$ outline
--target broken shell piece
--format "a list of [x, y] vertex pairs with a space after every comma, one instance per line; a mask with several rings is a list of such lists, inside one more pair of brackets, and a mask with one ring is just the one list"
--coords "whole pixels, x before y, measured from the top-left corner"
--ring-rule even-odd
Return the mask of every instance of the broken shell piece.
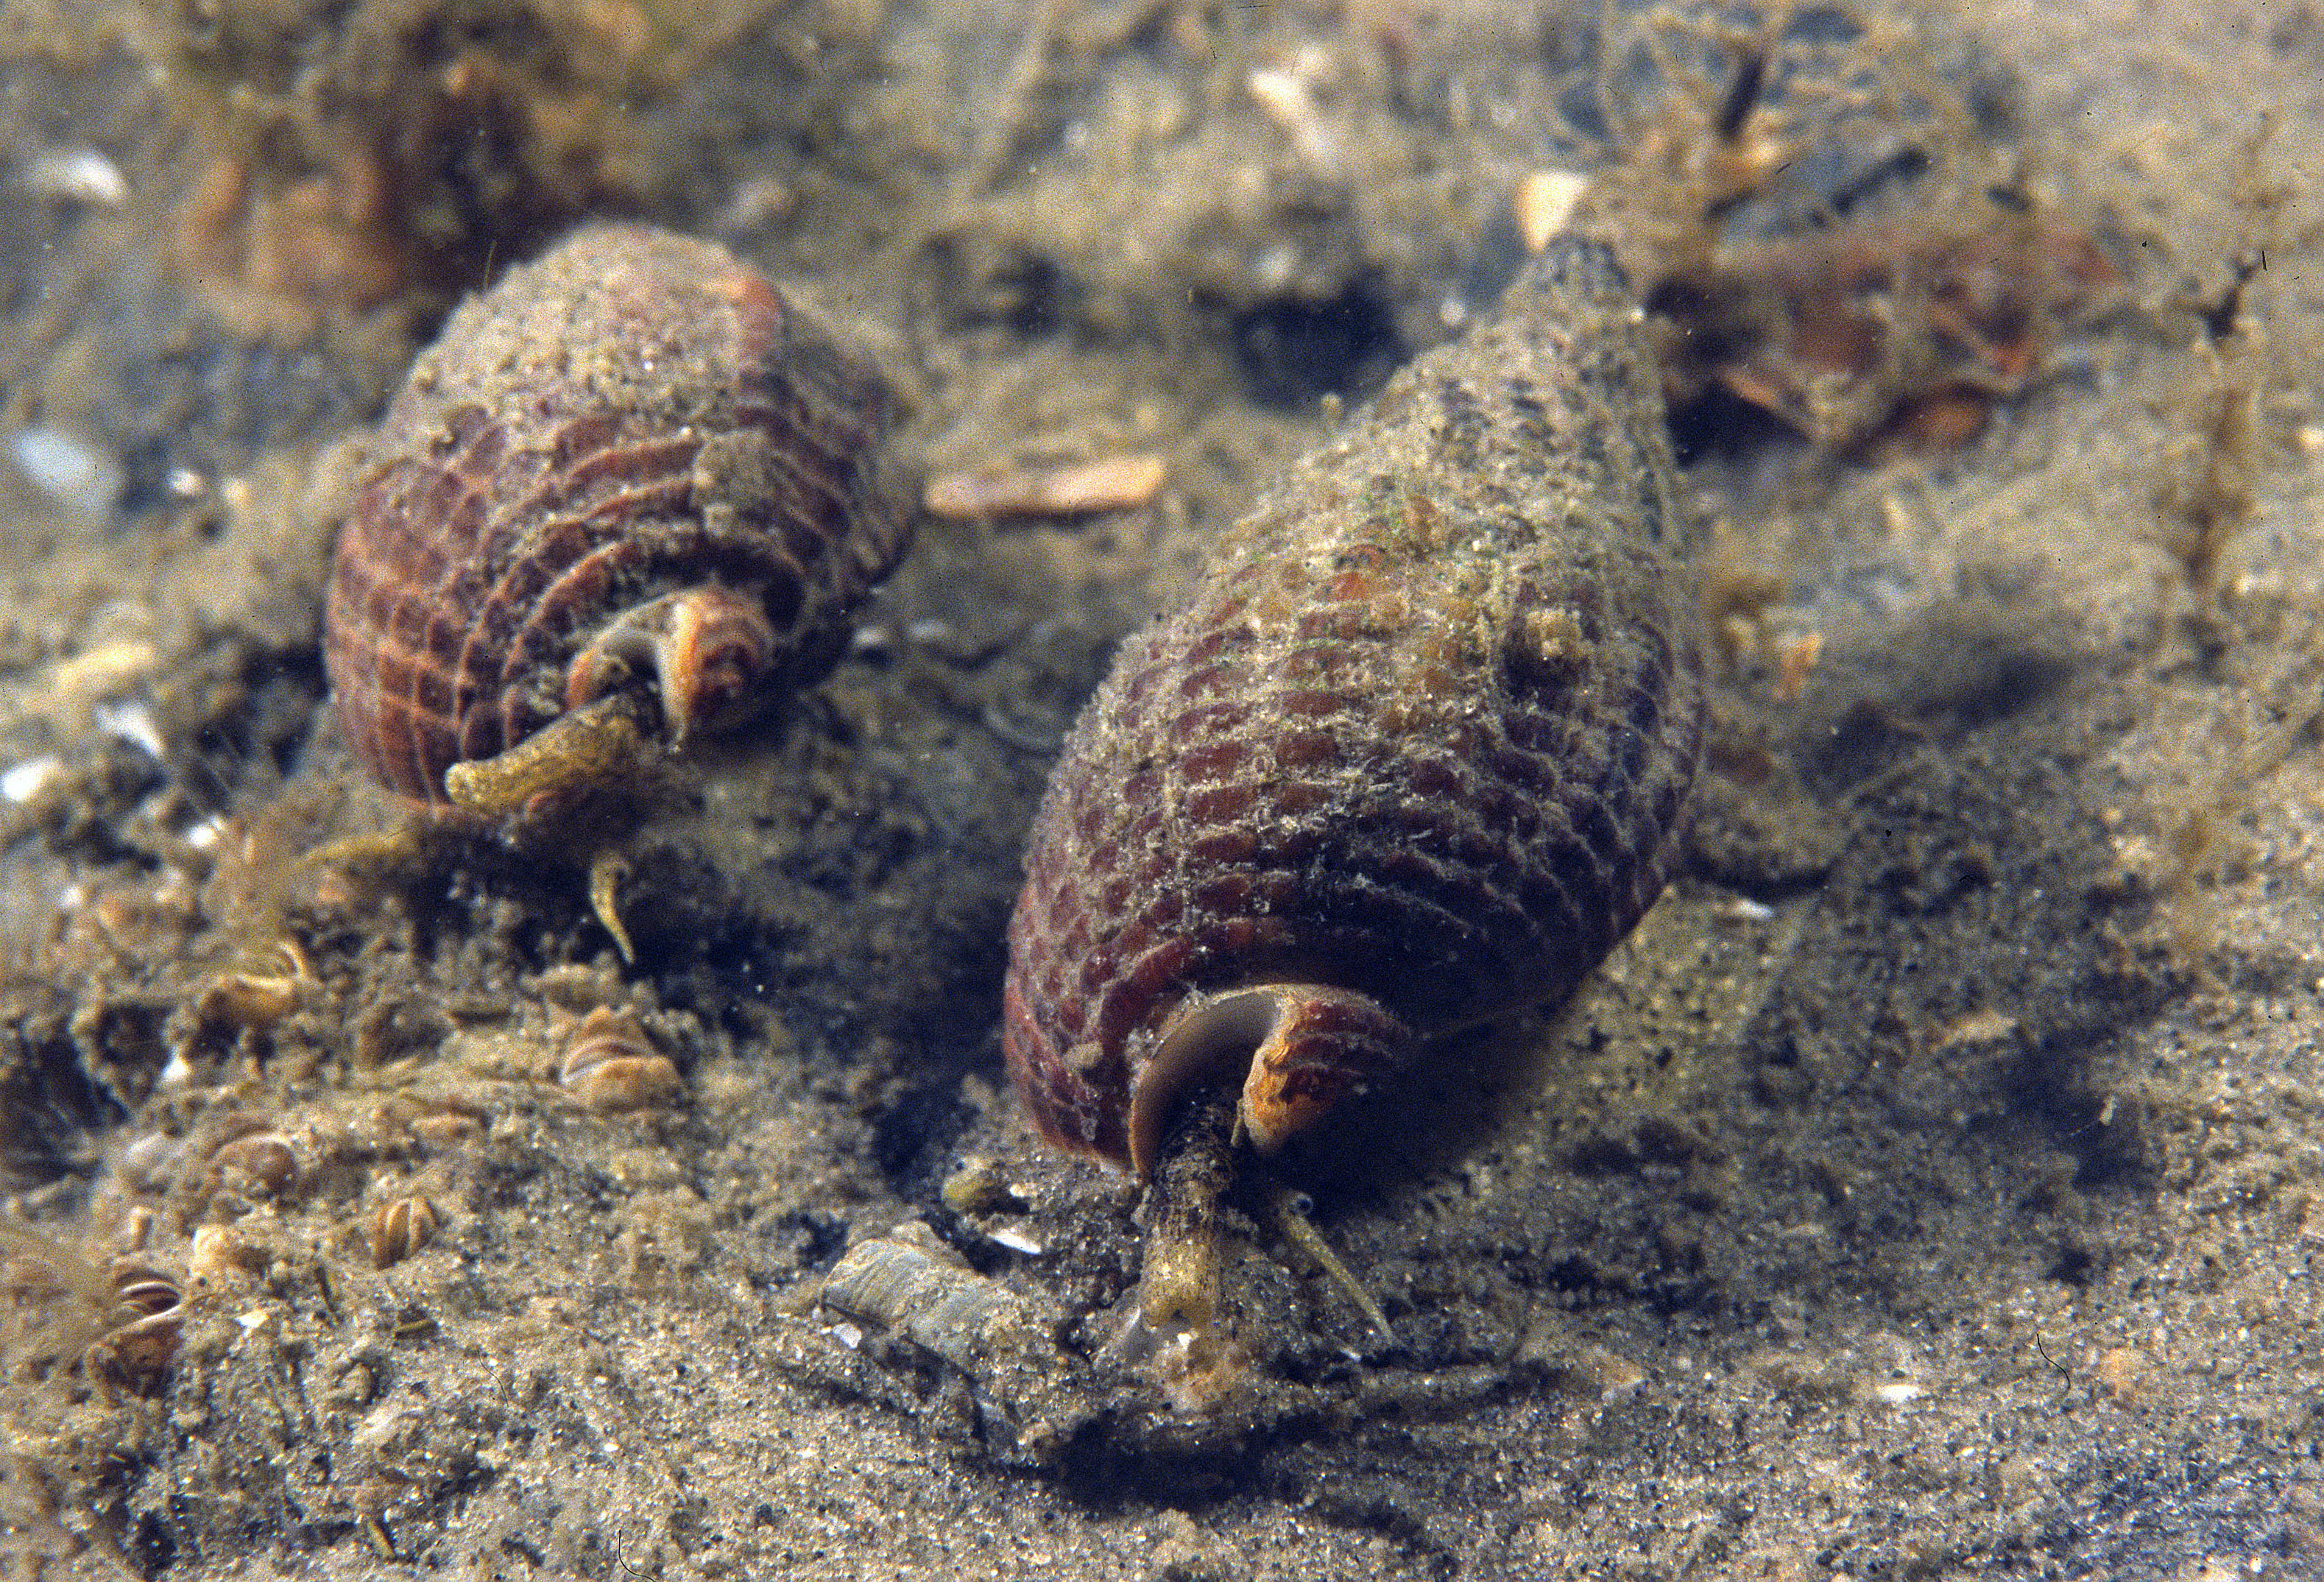
[[270, 1260], [263, 1250], [250, 1244], [232, 1228], [221, 1225], [205, 1225], [195, 1228], [188, 1255], [188, 1283], [199, 1293], [211, 1293], [236, 1288], [264, 1273]]
[[1259, 68], [1247, 74], [1245, 90], [1268, 119], [1287, 138], [1303, 164], [1314, 172], [1326, 175], [1337, 173], [1343, 163], [1339, 142], [1325, 125], [1310, 81], [1301, 71], [1274, 68]]
[[115, 161], [94, 148], [52, 149], [35, 156], [25, 168], [23, 184], [29, 190], [45, 198], [115, 210], [124, 206], [130, 193], [126, 180]]
[[1152, 454], [1132, 453], [1085, 462], [1043, 467], [1004, 466], [945, 474], [930, 481], [923, 501], [932, 515], [956, 520], [1016, 516], [1063, 517], [1131, 509], [1147, 504], [1159, 490], [1167, 474], [1164, 459]]
[[124, 473], [116, 458], [60, 428], [36, 427], [11, 429], [0, 442], [0, 446], [17, 469], [57, 506], [88, 521], [102, 521], [111, 510], [124, 485]]
[[0, 770], [0, 798], [20, 805], [29, 802], [61, 774], [61, 765], [56, 755], [45, 754]]
[[161, 1132], [150, 1132], [135, 1139], [124, 1149], [119, 1163], [119, 1175], [132, 1189], [144, 1193], [166, 1191], [174, 1181], [187, 1147], [184, 1140]]
[[197, 1023], [205, 1029], [263, 1031], [301, 1007], [305, 989], [317, 982], [308, 960], [295, 942], [286, 939], [276, 942], [275, 951], [286, 970], [273, 973], [232, 972], [220, 974], [207, 985], [195, 1003]]
[[996, 1279], [978, 1274], [924, 1223], [913, 1221], [852, 1246], [825, 1279], [817, 1299], [825, 1310], [923, 1348], [965, 1375], [986, 1428], [1004, 1430], [1020, 1451], [1040, 1461], [1054, 1457], [1088, 1412], [1070, 1396], [1067, 1384], [1075, 1371], [1056, 1340], [1064, 1319], [1049, 1303]]
[[121, 639], [98, 644], [68, 658], [58, 661], [50, 670], [50, 683], [58, 695], [87, 704], [119, 696], [147, 681], [161, 660], [153, 643], [139, 639]]
[[559, 1082], [585, 1106], [600, 1114], [627, 1113], [674, 1102], [684, 1089], [674, 1063], [656, 1048], [633, 1016], [602, 1006], [584, 1017], [576, 1028], [559, 1070]]
[[969, 1158], [943, 1182], [941, 1198], [946, 1207], [961, 1214], [981, 1214], [1023, 1209], [1025, 1204], [1012, 1191], [1001, 1166], [991, 1159]]
[[964, 1370], [974, 1366], [987, 1334], [1024, 1327], [1028, 1304], [1000, 1282], [980, 1274], [919, 1221], [911, 1221], [887, 1236], [870, 1238], [853, 1246], [825, 1278], [818, 1299], [835, 1312], [899, 1333]]
[[586, 1013], [606, 1006], [619, 995], [622, 988], [619, 975], [607, 966], [565, 963], [545, 969], [535, 977], [530, 986], [549, 1005], [576, 1013]]
[[491, 1118], [489, 1110], [463, 1097], [438, 1094], [428, 1101], [429, 1107], [402, 1122], [423, 1148], [438, 1150], [456, 1147], [471, 1142], [484, 1131]]
[[295, 979], [235, 972], [215, 978], [203, 990], [196, 1004], [196, 1016], [202, 1027], [263, 1030], [299, 1007], [299, 984]]
[[1588, 178], [1575, 172], [1541, 169], [1524, 174], [1516, 184], [1513, 199], [1517, 227], [1527, 253], [1541, 253], [1554, 236], [1563, 230], [1589, 184]]
[[1777, 673], [1772, 690], [1774, 700], [1786, 703], [1797, 701], [1805, 690], [1808, 679], [1820, 659], [1823, 639], [1821, 632], [1808, 632], [1785, 640], [1776, 649]]

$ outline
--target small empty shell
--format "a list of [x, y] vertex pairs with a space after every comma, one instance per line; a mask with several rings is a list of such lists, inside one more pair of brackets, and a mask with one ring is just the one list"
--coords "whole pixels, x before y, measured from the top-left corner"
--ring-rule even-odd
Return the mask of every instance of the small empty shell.
[[210, 1224], [195, 1228], [187, 1257], [188, 1284], [198, 1293], [214, 1293], [241, 1288], [264, 1274], [271, 1261], [264, 1248], [254, 1245], [228, 1225]]
[[293, 980], [236, 972], [220, 975], [205, 988], [197, 1003], [197, 1017], [203, 1026], [235, 1029], [268, 1027], [298, 1007], [298, 992]]
[[370, 1217], [365, 1236], [375, 1267], [386, 1268], [426, 1246], [442, 1222], [440, 1213], [426, 1197], [414, 1195], [397, 1198], [381, 1205]]
[[220, 974], [206, 986], [196, 1002], [196, 1019], [202, 1028], [237, 1031], [247, 1028], [263, 1031], [300, 1007], [305, 989], [316, 981], [303, 952], [287, 939], [275, 947], [287, 970], [274, 973], [233, 972]]
[[675, 1064], [659, 1051], [632, 1016], [603, 1006], [586, 1016], [576, 1029], [559, 1070], [558, 1082], [587, 1108], [601, 1114], [626, 1113], [671, 1103], [684, 1092]]
[[968, 1384], [990, 1444], [1009, 1445], [1035, 1462], [1049, 1462], [1063, 1451], [1089, 1411], [1073, 1390], [1074, 1366], [1056, 1344], [1064, 1316], [1043, 1298], [975, 1271], [923, 1222], [914, 1221], [853, 1246], [825, 1278], [817, 1297], [824, 1310], [917, 1346], [958, 1370]]
[[300, 1173], [297, 1157], [288, 1139], [275, 1131], [257, 1131], [237, 1136], [216, 1147], [208, 1156], [214, 1184], [255, 1192], [269, 1199], [282, 1197], [298, 1184]]
[[151, 1132], [136, 1138], [123, 1150], [118, 1169], [123, 1182], [139, 1192], [158, 1192], [167, 1190], [176, 1179], [178, 1169], [186, 1151], [185, 1140], [161, 1132]]

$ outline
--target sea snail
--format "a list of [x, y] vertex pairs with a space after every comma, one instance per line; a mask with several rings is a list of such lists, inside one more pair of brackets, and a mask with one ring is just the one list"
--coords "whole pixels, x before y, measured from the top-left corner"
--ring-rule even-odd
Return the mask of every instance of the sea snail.
[[1565, 998], [1637, 922], [1665, 883], [1701, 750], [1700, 670], [1665, 564], [1681, 520], [1659, 393], [1621, 272], [1600, 245], [1562, 238], [1527, 266], [1491, 322], [1404, 368], [1345, 436], [1300, 464], [1230, 536], [1182, 607], [1130, 640], [1070, 735], [1038, 814], [1010, 932], [1003, 1041], [1020, 1102], [1048, 1141], [1130, 1167], [1163, 1198], [1139, 1297], [1148, 1324], [1185, 1335], [1208, 1329], [1217, 1297], [1211, 1216], [1238, 1147], [1269, 1154], [1352, 1095], [1389, 1081], [1420, 1044], [1461, 1026]]
[[586, 229], [461, 307], [414, 367], [369, 448], [337, 540], [326, 604], [326, 663], [352, 749], [389, 786], [430, 807], [498, 815], [545, 796], [632, 775], [659, 750], [750, 720], [826, 667], [846, 639], [848, 612], [903, 552], [909, 523], [881, 459], [894, 401], [878, 372], [790, 306], [760, 276], [717, 245], [634, 225]]

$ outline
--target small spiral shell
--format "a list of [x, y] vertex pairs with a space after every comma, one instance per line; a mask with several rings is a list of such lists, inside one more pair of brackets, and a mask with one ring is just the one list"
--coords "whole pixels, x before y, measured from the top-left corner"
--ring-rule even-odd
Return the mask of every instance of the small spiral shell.
[[110, 1389], [148, 1396], [157, 1395], [165, 1384], [179, 1347], [185, 1314], [180, 1285], [165, 1273], [130, 1260], [118, 1260], [106, 1273], [115, 1296], [107, 1318], [111, 1326], [82, 1352], [83, 1373]]
[[[326, 611], [326, 662], [353, 750], [392, 788], [435, 807], [457, 801], [488, 813], [633, 768], [641, 741], [681, 742], [694, 729], [727, 729], [761, 712], [828, 664], [844, 643], [849, 611], [902, 553], [908, 524], [882, 459], [893, 399], [877, 371], [792, 308], [760, 276], [716, 245], [633, 225], [592, 228], [462, 306], [393, 401], [338, 536]], [[556, 725], [552, 747], [503, 759]]]
[[1154, 1173], [1166, 1127], [1190, 1090], [1231, 1085], [1236, 1133], [1268, 1152], [1393, 1073], [1425, 1039], [1524, 1007], [1563, 1000], [1633, 925], [1663, 886], [1699, 753], [1702, 711], [1696, 660], [1672, 593], [1665, 558], [1679, 517], [1658, 393], [1637, 344], [1628, 289], [1602, 249], [1565, 242], [1529, 267], [1495, 320], [1401, 372], [1351, 434], [1305, 462], [1239, 528], [1181, 608], [1129, 643], [1069, 739], [1038, 817], [1011, 933], [1004, 1027], [1008, 1060], [1027, 1112], [1051, 1141]]
[[148, 1318], [178, 1307], [183, 1299], [178, 1280], [162, 1271], [129, 1260], [120, 1260], [108, 1270], [107, 1276], [115, 1294], [116, 1313], [125, 1320]]

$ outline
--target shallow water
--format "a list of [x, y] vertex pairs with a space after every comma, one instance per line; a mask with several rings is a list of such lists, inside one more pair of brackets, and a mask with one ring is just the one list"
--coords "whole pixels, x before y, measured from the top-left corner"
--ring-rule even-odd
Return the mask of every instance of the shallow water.
[[[377, 1], [292, 18], [270, 51], [229, 24], [23, 14], [5, 35], [0, 648], [0, 924], [10, 968], [0, 1072], [11, 1210], [42, 1234], [9, 1263], [7, 1550], [30, 1576], [348, 1574], [1236, 1577], [2302, 1575], [2319, 1568], [2318, 929], [2316, 188], [2323, 32], [2308, 11], [2011, 6], [1969, 18], [1810, 12], [1776, 35], [1760, 97], [1735, 108], [1755, 13], [1563, 16], [1528, 6], [801, 5], [735, 14]], [[1485, 312], [1523, 253], [1523, 177], [1585, 175], [1583, 209], [1647, 283], [1831, 229], [1819, 269], [2004, 209], [2020, 262], [2086, 239], [2116, 278], [2037, 299], [2023, 371], [1907, 277], [1787, 317], [1793, 356], [1719, 359], [1674, 290], [1652, 320], [1679, 397], [1714, 688], [1714, 747], [1681, 877], [1571, 1008], [1461, 1036], [1284, 1165], [1396, 1331], [1389, 1346], [1274, 1227], [1230, 1218], [1237, 1369], [1196, 1389], [1113, 1348], [1139, 1261], [1135, 1187], [1034, 1140], [1003, 1087], [998, 1027], [1003, 935], [1027, 825], [1061, 738], [1110, 658], [1289, 459], [1317, 444], [1400, 362]], [[830, 674], [753, 734], [701, 744], [639, 800], [547, 832], [422, 831], [357, 771], [328, 704], [318, 650], [322, 582], [352, 451], [454, 298], [581, 216], [618, 211], [721, 240], [860, 341], [904, 392], [898, 463], [926, 482], [1159, 459], [1150, 499], [1064, 515], [919, 518], [918, 542]], [[558, 1080], [578, 1026], [613, 1006], [683, 1093], [632, 1111]], [[1873, 308], [1900, 324], [1887, 362], [1800, 384], [1812, 316]], [[975, 1343], [829, 1277], [851, 1247], [998, 1326]], [[179, 1291], [171, 1347], [128, 1335], [140, 1269]], [[589, 858], [612, 849], [628, 962], [590, 906]]]

